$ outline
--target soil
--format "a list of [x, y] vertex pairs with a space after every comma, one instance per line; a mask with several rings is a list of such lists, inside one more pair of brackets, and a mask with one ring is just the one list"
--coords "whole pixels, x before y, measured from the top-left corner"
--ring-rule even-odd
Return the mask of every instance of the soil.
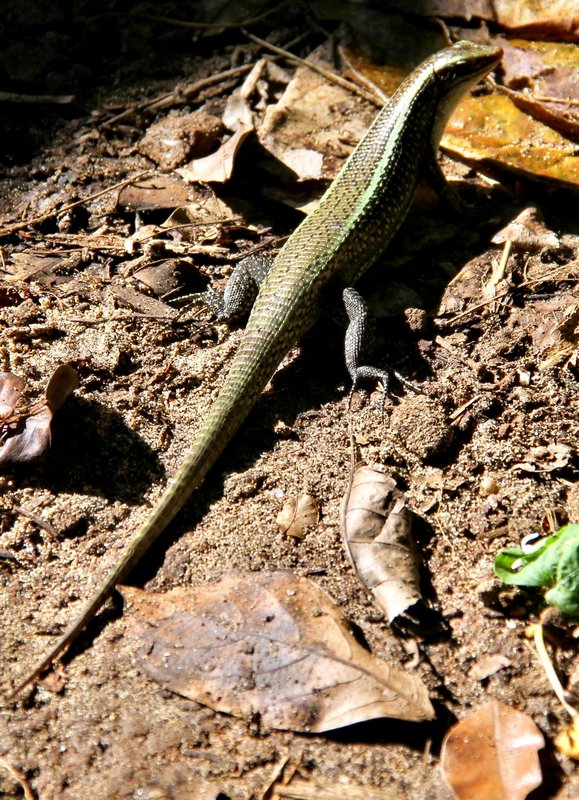
[[[334, 798], [355, 796], [346, 786], [365, 787], [369, 798], [451, 798], [440, 771], [440, 747], [449, 726], [492, 697], [531, 716], [548, 741], [541, 754], [544, 782], [532, 798], [578, 798], [579, 780], [572, 761], [553, 750], [552, 739], [567, 721], [524, 632], [541, 611], [540, 593], [503, 587], [493, 576], [493, 557], [531, 533], [552, 531], [565, 520], [579, 521], [577, 365], [561, 314], [577, 302], [577, 223], [568, 194], [506, 176], [491, 195], [492, 214], [465, 220], [424, 194], [390, 250], [360, 287], [377, 316], [374, 363], [389, 363], [421, 387], [418, 395], [393, 379], [383, 414], [381, 387], [360, 386], [351, 405], [352, 425], [363, 460], [383, 464], [407, 495], [422, 563], [422, 601], [403, 624], [391, 626], [354, 574], [342, 544], [340, 506], [350, 472], [348, 376], [343, 363], [342, 333], [332, 319], [322, 320], [289, 355], [210, 477], [129, 580], [154, 592], [211, 581], [232, 570], [293, 570], [327, 590], [374, 654], [423, 678], [438, 715], [427, 724], [381, 719], [318, 735], [266, 729], [255, 714], [236, 719], [164, 690], [140, 669], [118, 594], [78, 640], [54, 673], [0, 709], [0, 796], [21, 798], [24, 784], [41, 800], [99, 798], [266, 798], [279, 775], [334, 786]], [[223, 285], [233, 260], [261, 246], [272, 252], [300, 220], [297, 212], [260, 194], [262, 173], [254, 170], [257, 143], [243, 144], [231, 182], [210, 189], [183, 187], [187, 202], [236, 197], [252, 201], [251, 214], [196, 242], [174, 241], [149, 249], [133, 237], [139, 226], [160, 224], [181, 201], [145, 209], [143, 201], [109, 192], [60, 214], [50, 212], [144, 172], [164, 181], [174, 164], [164, 169], [137, 146], [153, 124], [172, 112], [177, 120], [205, 105], [215, 118], [244, 76], [224, 79], [175, 107], [148, 114], [134, 104], [173, 93], [179, 81], [193, 82], [255, 60], [258, 50], [235, 29], [205, 34], [136, 17], [83, 17], [86, 7], [73, 5], [74, 12], [10, 18], [12, 46], [1, 56], [11, 92], [76, 96], [75, 102], [6, 105], [2, 175], [1, 368], [26, 378], [29, 404], [38, 402], [55, 367], [68, 362], [77, 368], [81, 386], [54, 417], [51, 447], [40, 462], [3, 466], [0, 559], [3, 682], [5, 692], [39, 660], [115, 562], [177, 468], [219, 386], [242, 332], [201, 311], [180, 317], [166, 294]], [[541, 209], [546, 221], [532, 217], [540, 238], [557, 231], [557, 244], [513, 248], [507, 294], [496, 300], [481, 293], [503, 251], [490, 239], [530, 203]], [[298, 539], [280, 531], [275, 521], [285, 501], [307, 491], [316, 498], [321, 518]], [[557, 668], [571, 692], [579, 680], [573, 625], [559, 620], [555, 649]], [[283, 43], [293, 38], [270, 22], [257, 31]], [[161, 263], [164, 269], [143, 281], [137, 269]], [[47, 219], [6, 233], [7, 226], [45, 215]], [[350, 98], [350, 115], [356, 119], [363, 101]], [[170, 7], [165, 16], [187, 16], [185, 9]], [[466, 173], [445, 159], [446, 172]]]

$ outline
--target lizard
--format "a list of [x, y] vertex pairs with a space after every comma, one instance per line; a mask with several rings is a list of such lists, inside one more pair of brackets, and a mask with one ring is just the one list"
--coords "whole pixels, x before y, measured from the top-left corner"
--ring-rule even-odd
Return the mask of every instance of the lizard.
[[119, 583], [123, 581], [198, 488], [249, 413], [283, 359], [320, 316], [327, 301], [342, 296], [349, 318], [345, 349], [347, 366], [354, 384], [361, 378], [374, 377], [382, 380], [386, 392], [387, 372], [358, 364], [365, 321], [365, 306], [352, 286], [385, 249], [403, 221], [414, 198], [420, 177], [427, 176], [446, 197], [450, 191], [435, 156], [446, 122], [462, 95], [498, 65], [503, 53], [499, 46], [460, 41], [431, 55], [409, 75], [382, 108], [317, 205], [289, 237], [271, 264], [263, 260], [245, 259], [234, 270], [223, 299], [221, 316], [227, 316], [237, 307], [245, 289], [260, 283], [239, 347], [232, 359], [223, 385], [181, 466], [128, 546], [77, 617], [44, 658], [10, 693], [11, 699], [39, 677], [64, 652], [97, 613]]

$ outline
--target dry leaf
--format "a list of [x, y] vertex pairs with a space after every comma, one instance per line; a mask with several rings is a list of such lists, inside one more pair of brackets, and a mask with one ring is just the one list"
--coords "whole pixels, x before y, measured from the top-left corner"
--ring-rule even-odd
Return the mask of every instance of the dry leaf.
[[343, 532], [346, 549], [356, 572], [363, 584], [372, 591], [377, 602], [391, 621], [420, 599], [419, 576], [419, 567], [411, 534], [411, 511], [406, 507], [404, 494], [397, 489], [395, 481], [380, 469], [361, 464], [356, 467], [350, 489], [344, 499], [343, 518]]
[[6, 266], [7, 272], [19, 280], [26, 281], [32, 279], [37, 280], [44, 278], [43, 283], [46, 284], [46, 279], [52, 277], [54, 269], [63, 262], [62, 256], [58, 256], [42, 254], [38, 254], [32, 251], [18, 252], [11, 254]]
[[544, 739], [540, 731], [530, 717], [493, 699], [453, 727], [445, 738], [441, 755], [443, 777], [459, 800], [524, 800], [530, 792], [542, 783], [542, 774], [537, 753], [544, 745]]
[[485, 655], [479, 658], [469, 670], [469, 675], [472, 679], [482, 681], [505, 667], [510, 666], [512, 662], [504, 655], [499, 653]]
[[304, 493], [298, 497], [289, 499], [284, 505], [276, 519], [276, 523], [280, 532], [299, 539], [304, 538], [306, 530], [308, 526], [317, 524], [319, 520], [319, 509], [315, 498], [311, 495]]
[[519, 2], [511, 0], [496, 0], [492, 2], [469, 2], [465, 0], [437, 0], [428, 4], [420, 0], [389, 0], [388, 9], [397, 9], [406, 14], [430, 17], [462, 19], [472, 25], [473, 19], [486, 21], [503, 29], [518, 33], [535, 34], [539, 37], [549, 35], [553, 37], [572, 38], [577, 25], [574, 13], [575, 6], [567, 0], [535, 0], [531, 2]]
[[8, 419], [13, 413], [25, 387], [25, 382], [17, 376], [11, 373], [0, 373], [0, 421]]
[[160, 319], [170, 320], [175, 319], [180, 315], [178, 311], [162, 301], [144, 294], [129, 287], [117, 285], [110, 285], [109, 290], [116, 300], [142, 314]]
[[441, 141], [442, 149], [469, 161], [485, 160], [490, 163], [495, 162], [516, 172], [574, 186], [579, 185], [579, 158], [576, 153], [576, 145], [546, 125], [533, 119], [515, 107], [511, 100], [505, 96], [493, 94], [478, 97], [466, 96], [458, 105]]
[[236, 156], [243, 142], [253, 130], [253, 126], [239, 127], [236, 132], [215, 152], [203, 158], [193, 160], [184, 167], [175, 170], [185, 181], [190, 182], [200, 181], [206, 183], [211, 182], [226, 183], [231, 177]]
[[514, 246], [526, 252], [536, 252], [548, 247], [557, 248], [561, 246], [558, 236], [545, 225], [541, 211], [537, 206], [531, 205], [523, 209], [514, 220], [510, 222], [493, 236], [491, 241], [495, 244], [504, 244], [507, 240]]
[[[180, 240], [194, 243], [193, 252], [189, 247], [188, 252], [202, 253], [215, 256], [220, 254], [230, 258], [231, 254], [229, 242], [227, 248], [217, 249], [216, 245], [222, 242], [224, 237], [224, 230], [231, 231], [235, 230], [255, 232], [258, 228], [245, 220], [253, 215], [255, 210], [249, 201], [236, 197], [226, 201], [213, 195], [206, 197], [200, 192], [199, 196], [186, 205], [177, 207], [165, 221], [161, 224], [161, 228], [166, 230]], [[208, 249], [208, 244], [213, 249]], [[203, 192], [207, 191], [203, 186]]]
[[219, 711], [244, 718], [258, 712], [265, 726], [298, 731], [321, 732], [380, 717], [392, 717], [415, 721], [433, 719], [434, 713], [425, 685], [416, 676], [394, 669], [359, 645], [340, 609], [324, 591], [308, 580], [286, 571], [269, 573], [230, 572], [219, 581], [192, 588], [179, 588], [161, 596], [123, 586], [122, 594], [134, 607], [133, 635], [141, 642], [140, 660], [145, 672], [164, 687]]
[[78, 387], [78, 374], [70, 365], [61, 365], [55, 371], [49, 380], [45, 393], [44, 401], [37, 406], [16, 411], [16, 406], [26, 384], [19, 378], [9, 373], [0, 373], [0, 464], [30, 462], [42, 456], [49, 447], [51, 442], [50, 428], [54, 412], [60, 408], [66, 399]]
[[53, 412], [61, 408], [65, 401], [78, 387], [79, 383], [77, 371], [68, 364], [63, 364], [56, 368], [49, 380], [45, 393], [45, 399], [48, 406]]
[[117, 203], [119, 207], [136, 210], [159, 209], [168, 209], [183, 205], [191, 200], [191, 196], [194, 192], [190, 188], [182, 179], [174, 175], [157, 174], [153, 177], [143, 179], [123, 187], [119, 193]]
[[549, 473], [563, 468], [567, 466], [573, 458], [574, 452], [571, 446], [561, 443], [553, 443], [546, 446], [538, 446], [531, 449], [525, 456], [526, 461], [514, 464], [511, 469], [518, 469], [525, 472], [536, 473]]

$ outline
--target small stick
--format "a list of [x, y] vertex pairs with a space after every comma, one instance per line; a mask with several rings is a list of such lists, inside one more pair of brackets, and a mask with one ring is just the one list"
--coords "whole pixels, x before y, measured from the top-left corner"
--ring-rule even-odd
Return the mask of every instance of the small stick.
[[84, 204], [132, 183], [142, 178], [153, 174], [152, 170], [147, 170], [120, 182], [112, 186], [81, 199], [63, 206], [50, 212], [0, 229], [0, 237], [5, 236], [30, 226], [38, 224], [46, 220], [57, 216], [80, 205]]
[[268, 42], [244, 30], [245, 35], [252, 41], [259, 45], [300, 65], [302, 65], [318, 73], [330, 81], [361, 97], [379, 108], [383, 108], [384, 102], [382, 99], [351, 82], [315, 63], [305, 60], [289, 51], [271, 44]]

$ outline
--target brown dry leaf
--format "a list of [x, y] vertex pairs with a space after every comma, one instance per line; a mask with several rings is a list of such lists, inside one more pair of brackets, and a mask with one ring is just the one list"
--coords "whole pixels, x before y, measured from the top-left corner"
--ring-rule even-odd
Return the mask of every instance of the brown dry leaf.
[[[165, 221], [161, 224], [161, 228], [187, 242], [195, 242], [195, 252], [199, 252], [202, 244], [206, 245], [202, 251], [210, 254], [206, 246], [216, 247], [214, 243], [222, 240], [224, 226], [229, 226], [229, 231], [233, 228], [251, 231], [258, 230], [255, 226], [243, 221], [252, 215], [254, 209], [248, 201], [238, 198], [232, 199], [228, 202], [213, 195], [209, 197], [200, 196], [186, 205], [177, 207]], [[231, 255], [230, 249], [224, 249], [220, 251], [225, 255]]]
[[525, 456], [526, 461], [514, 464], [511, 469], [518, 469], [525, 472], [536, 473], [549, 473], [563, 468], [568, 465], [573, 457], [573, 447], [562, 443], [553, 443], [546, 446], [538, 446], [531, 449]]
[[356, 572], [365, 587], [371, 590], [377, 602], [385, 612], [390, 622], [409, 607], [421, 599], [419, 584], [419, 566], [411, 534], [412, 515], [405, 502], [405, 495], [397, 489], [395, 481], [380, 468], [360, 464], [355, 469], [351, 487], [344, 499], [343, 516], [343, 533], [346, 549]]
[[46, 286], [47, 278], [53, 279], [54, 271], [56, 267], [61, 264], [63, 258], [60, 256], [33, 253], [33, 251], [20, 252], [12, 253], [7, 261], [6, 270], [9, 274], [19, 280], [26, 281], [34, 279]]
[[530, 717], [493, 699], [453, 727], [444, 740], [441, 756], [442, 775], [458, 800], [524, 800], [530, 792], [542, 783], [542, 774], [537, 752], [544, 746], [544, 739], [540, 731]]
[[2, 426], [0, 433], [0, 464], [7, 463], [22, 463], [32, 461], [43, 455], [49, 447], [51, 442], [50, 429], [52, 414], [49, 407], [46, 404], [29, 416], [22, 416], [15, 422], [9, 426]]
[[308, 526], [317, 524], [319, 520], [319, 508], [315, 498], [311, 495], [305, 493], [296, 498], [290, 498], [284, 505], [276, 519], [276, 523], [280, 532], [299, 539], [304, 538], [306, 530]]
[[[141, 257], [133, 262], [137, 266], [129, 269], [129, 273], [158, 297], [163, 296], [180, 288], [183, 284], [183, 274], [195, 270], [191, 259], [176, 259], [168, 258], [151, 264], [149, 259]], [[125, 268], [129, 267], [129, 264], [125, 263]]]
[[516, 40], [504, 40], [504, 55], [502, 63], [502, 70], [504, 87], [500, 90], [509, 96], [520, 109], [562, 133], [565, 137], [576, 140], [578, 119], [576, 101], [579, 76], [579, 54], [577, 46], [555, 41], [550, 42], [540, 41]]
[[0, 421], [7, 419], [12, 415], [21, 396], [25, 387], [25, 382], [17, 376], [11, 373], [0, 373]]
[[45, 391], [45, 399], [48, 406], [53, 412], [61, 408], [67, 398], [78, 388], [79, 382], [77, 371], [70, 364], [63, 364], [56, 368], [50, 378]]
[[227, 141], [225, 141], [217, 151], [203, 158], [193, 160], [184, 167], [175, 170], [186, 182], [201, 182], [208, 183], [212, 182], [223, 183], [227, 182], [232, 174], [236, 156], [241, 146], [249, 134], [255, 129], [251, 126], [240, 127]]
[[270, 573], [232, 572], [216, 582], [155, 595], [124, 586], [121, 594], [134, 606], [132, 634], [142, 645], [139, 655], [142, 666], [148, 675], [166, 688], [219, 711], [244, 718], [258, 712], [265, 726], [302, 732], [322, 732], [379, 717], [391, 717], [415, 721], [433, 719], [434, 713], [426, 688], [419, 678], [395, 669], [363, 648], [354, 637], [347, 621], [329, 595], [309, 580], [285, 571]]
[[560, 38], [578, 39], [578, 23], [576, 6], [567, 0], [533, 0], [533, 2], [523, 2], [516, 0], [436, 0], [426, 3], [421, 0], [389, 0], [388, 4], [389, 10], [397, 9], [405, 14], [412, 15], [442, 18], [462, 19], [471, 24], [473, 19], [483, 20], [492, 24], [515, 32], [529, 34], [533, 33], [539, 37], [549, 35]]
[[144, 294], [129, 287], [110, 285], [109, 290], [116, 300], [142, 314], [155, 318], [169, 320], [176, 319], [179, 315], [178, 311], [162, 301]]
[[[488, 8], [491, 13], [491, 17], [482, 17], [512, 31], [523, 32], [527, 34], [534, 33], [540, 35], [558, 35], [562, 38], [577, 39], [578, 27], [577, 10], [575, 5], [567, 0], [533, 0], [533, 2], [520, 2], [520, 0], [495, 0], [488, 3]], [[470, 3], [464, 3], [465, 7], [469, 7]]]
[[537, 206], [531, 205], [523, 209], [514, 220], [510, 222], [490, 239], [495, 244], [503, 245], [508, 240], [512, 245], [526, 252], [536, 252], [548, 247], [555, 248], [560, 247], [560, 241], [556, 234], [545, 225], [542, 212]]
[[33, 461], [43, 455], [49, 447], [51, 442], [50, 428], [54, 412], [60, 408], [66, 399], [78, 386], [78, 374], [70, 365], [61, 365], [55, 371], [49, 380], [45, 393], [44, 401], [35, 407], [16, 411], [15, 406], [26, 384], [16, 376], [6, 373], [0, 374], [0, 459], [0, 463], [21, 463]]

